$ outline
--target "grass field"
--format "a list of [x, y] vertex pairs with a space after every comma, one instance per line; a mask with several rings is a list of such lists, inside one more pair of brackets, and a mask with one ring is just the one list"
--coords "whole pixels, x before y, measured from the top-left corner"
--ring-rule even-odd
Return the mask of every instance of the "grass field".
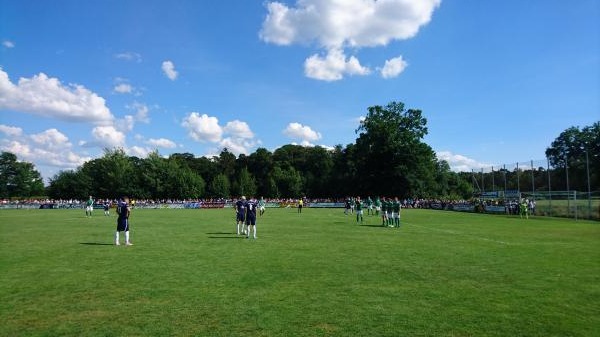
[[93, 218], [85, 218], [83, 210], [0, 210], [0, 336], [598, 336], [600, 332], [600, 223], [549, 218], [518, 219], [509, 217], [426, 210], [405, 210], [401, 229], [379, 227], [380, 219], [366, 216], [362, 226], [340, 209], [305, 209], [301, 215], [294, 209], [268, 209], [266, 215], [258, 220], [258, 240], [246, 240], [234, 234], [233, 210], [132, 210], [132, 247], [113, 246], [115, 216], [106, 217], [97, 209]]

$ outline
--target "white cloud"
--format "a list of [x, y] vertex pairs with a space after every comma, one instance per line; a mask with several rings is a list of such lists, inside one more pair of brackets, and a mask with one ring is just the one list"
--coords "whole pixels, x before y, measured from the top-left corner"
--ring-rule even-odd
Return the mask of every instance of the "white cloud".
[[454, 154], [449, 151], [439, 151], [435, 153], [439, 160], [443, 160], [447, 161], [452, 171], [461, 172], [470, 172], [471, 170], [484, 168], [492, 166], [486, 163], [482, 163], [475, 160], [459, 154]]
[[137, 146], [133, 146], [130, 148], [125, 149], [125, 151], [128, 155], [133, 156], [140, 158], [145, 158], [147, 157], [149, 153], [153, 151], [153, 149], [146, 148]]
[[90, 147], [113, 148], [125, 147], [125, 141], [126, 137], [124, 133], [118, 130], [113, 126], [97, 126], [92, 129], [92, 135], [94, 140], [90, 142], [82, 142], [80, 146]]
[[164, 61], [162, 64], [162, 69], [164, 73], [169, 79], [173, 81], [178, 77], [178, 73], [175, 69], [173, 62], [169, 61]]
[[367, 69], [361, 66], [357, 58], [351, 57], [347, 63], [344, 56], [339, 62], [339, 55], [334, 62], [332, 51], [353, 48], [384, 46], [395, 40], [404, 40], [414, 37], [422, 26], [426, 25], [431, 19], [433, 12], [440, 4], [442, 0], [297, 0], [295, 6], [288, 6], [280, 2], [267, 2], [267, 15], [258, 36], [265, 42], [280, 45], [305, 44], [315, 44], [319, 47], [328, 51], [328, 58], [313, 55], [305, 61], [305, 74], [311, 78], [330, 81], [343, 78], [344, 71], [339, 70], [342, 63], [346, 64], [343, 68], [349, 67], [355, 74], [368, 74]]
[[321, 139], [321, 134], [313, 130], [308, 126], [303, 126], [302, 124], [294, 122], [289, 124], [283, 132], [286, 136], [292, 139], [299, 139], [303, 144], [309, 145], [311, 141], [316, 141]]
[[236, 155], [243, 154], [249, 154], [249, 150], [257, 144], [255, 141], [242, 138], [228, 137], [222, 139], [219, 144], [221, 148], [227, 148], [231, 152]]
[[8, 40], [4, 40], [2, 43], [2, 45], [6, 48], [14, 48], [15, 46], [14, 42]]
[[46, 149], [54, 151], [61, 151], [63, 146], [71, 147], [72, 145], [69, 141], [67, 136], [57, 130], [58, 129], [52, 128], [54, 129], [49, 129], [41, 133], [36, 134], [29, 136], [32, 140], [37, 146], [46, 148]]
[[237, 138], [249, 139], [254, 138], [254, 135], [247, 123], [237, 120], [235, 120], [227, 123], [223, 130], [225, 133]]
[[261, 141], [254, 141], [255, 136], [247, 123], [235, 119], [234, 121], [228, 122], [223, 129], [225, 135], [229, 136], [220, 141], [221, 148], [226, 148], [233, 153], [237, 155], [242, 154], [248, 154], [251, 148], [255, 147]]
[[224, 148], [237, 155], [242, 154], [248, 154], [252, 148], [261, 142], [254, 139], [255, 136], [246, 122], [236, 120], [228, 122], [224, 127], [220, 126], [217, 118], [209, 116], [205, 114], [201, 115], [195, 112], [191, 112], [182, 122], [182, 126], [187, 129], [189, 136], [196, 141], [213, 143], [218, 144], [219, 148], [211, 149], [211, 151], [217, 153]]
[[302, 0], [298, 0], [295, 7], [289, 7], [279, 2], [271, 2], [267, 4], [268, 13], [259, 35], [264, 41], [281, 45], [289, 45], [295, 43], [317, 42], [321, 46], [326, 48], [353, 47], [369, 47], [386, 45], [393, 40], [402, 40], [410, 38], [416, 35], [419, 29], [430, 21], [433, 12], [439, 5], [442, 0]]
[[189, 136], [194, 140], [203, 142], [207, 141], [212, 142], [220, 142], [223, 132], [222, 128], [219, 126], [217, 117], [210, 117], [205, 114], [200, 115], [198, 112], [192, 112], [182, 121], [182, 126], [187, 129]]
[[402, 73], [407, 66], [407, 62], [400, 56], [398, 57], [394, 58], [385, 61], [385, 65], [381, 70], [382, 77], [386, 79], [391, 78], [397, 77], [401, 73]]
[[133, 87], [129, 84], [123, 83], [119, 83], [121, 84], [116, 85], [113, 90], [118, 93], [122, 93], [123, 94], [128, 93], [132, 93], [133, 89]]
[[136, 102], [132, 104], [127, 106], [128, 109], [132, 109], [136, 112], [134, 116], [135, 121], [143, 122], [148, 124], [150, 120], [148, 116], [149, 110], [148, 106], [142, 103]]
[[361, 66], [358, 60], [352, 55], [348, 60], [341, 49], [333, 49], [328, 51], [328, 55], [324, 58], [316, 54], [305, 60], [304, 69], [305, 67], [305, 75], [310, 78], [321, 80], [330, 81], [341, 80], [344, 76], [344, 74], [353, 75], [368, 75], [371, 71], [366, 67]]
[[36, 75], [30, 79], [20, 78], [17, 85], [13, 84], [10, 80], [7, 73], [0, 69], [0, 110], [12, 110], [31, 113], [37, 115], [70, 121], [81, 122], [90, 122], [102, 124], [110, 124], [114, 118], [112, 114], [105, 104], [105, 100], [101, 97], [82, 86], [72, 84], [65, 87], [57, 78], [50, 78], [43, 73]]
[[150, 145], [155, 147], [166, 148], [176, 148], [176, 143], [168, 139], [162, 138], [156, 139], [152, 139], [151, 137], [146, 143]]
[[0, 131], [10, 137], [17, 137], [22, 135], [23, 131], [22, 129], [18, 127], [14, 127], [1, 124], [0, 125]]
[[[15, 154], [19, 160], [33, 163], [45, 179], [50, 178], [52, 172], [58, 170], [71, 169], [75, 169], [91, 159], [90, 157], [80, 155], [73, 152], [72, 145], [67, 136], [56, 129], [49, 129], [37, 134], [27, 135], [22, 132], [8, 132], [6, 138], [0, 139], [0, 150]], [[21, 129], [13, 127], [6, 127], [10, 129]]]
[[138, 63], [140, 63], [142, 60], [141, 56], [139, 53], [131, 52], [125, 52], [123, 53], [115, 54], [116, 59], [120, 59], [128, 61], [134, 61]]

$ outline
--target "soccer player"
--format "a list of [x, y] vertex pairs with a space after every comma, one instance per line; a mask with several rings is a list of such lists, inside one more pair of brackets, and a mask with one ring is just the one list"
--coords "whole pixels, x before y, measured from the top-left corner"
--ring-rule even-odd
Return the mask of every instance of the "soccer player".
[[381, 210], [382, 226], [386, 226], [388, 221], [387, 210], [388, 205], [387, 201], [385, 197], [381, 197], [381, 206], [380, 208]]
[[373, 202], [369, 195], [365, 201], [365, 205], [367, 209], [367, 213], [368, 215], [372, 215], [373, 211]]
[[347, 215], [350, 213], [350, 209], [351, 207], [350, 206], [351, 202], [350, 197], [347, 197], [346, 201], [345, 199], [345, 208], [344, 212], [346, 216]]
[[378, 196], [374, 202], [375, 210], [375, 215], [379, 216], [381, 209], [381, 201], [379, 197]]
[[363, 209], [363, 204], [359, 196], [355, 200], [356, 219], [357, 223], [358, 223], [360, 219], [360, 223], [364, 222], [363, 221], [363, 212], [362, 207]]
[[392, 217], [394, 222], [394, 226], [396, 227], [400, 227], [400, 220], [401, 204], [397, 196], [395, 198], [392, 204]]
[[93, 204], [94, 202], [91, 195], [90, 194], [89, 198], [86, 203], [86, 217], [90, 217], [92, 216]]
[[522, 218], [524, 217], [528, 219], [528, 204], [526, 200], [524, 198], [519, 205], [520, 217]]
[[110, 202], [107, 200], [106, 199], [103, 206], [104, 208], [104, 214], [105, 216], [109, 216], [110, 215], [109, 210], [110, 206]]
[[298, 201], [298, 213], [302, 213], [303, 204], [303, 200], [301, 197]]
[[115, 245], [120, 245], [119, 236], [119, 232], [125, 232], [125, 245], [128, 246], [134, 245], [130, 242], [129, 229], [130, 231], [129, 222], [130, 211], [129, 202], [129, 198], [125, 196], [118, 203], [116, 210], [118, 214], [117, 223], [117, 227], [115, 237]]
[[237, 235], [240, 235], [241, 233], [246, 234], [246, 228], [244, 227], [245, 221], [246, 209], [245, 211], [247, 201], [245, 196], [241, 196], [241, 199], [238, 199], [235, 204], [236, 218], [237, 231]]
[[258, 202], [259, 212], [260, 216], [264, 216], [263, 215], [265, 211], [265, 206], [266, 204], [263, 197], [261, 197], [261, 198]]
[[252, 230], [253, 232], [254, 230], [253, 237], [255, 239], [257, 239], [256, 228], [256, 217], [257, 201], [253, 198], [252, 198], [246, 203], [245, 208], [246, 211], [245, 218], [247, 229], [247, 234], [246, 238], [250, 238]]

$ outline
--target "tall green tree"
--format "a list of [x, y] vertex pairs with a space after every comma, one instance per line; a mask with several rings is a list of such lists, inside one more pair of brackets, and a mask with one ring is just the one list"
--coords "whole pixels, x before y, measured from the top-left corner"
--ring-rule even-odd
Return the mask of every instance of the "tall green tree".
[[230, 186], [231, 186], [228, 176], [223, 173], [219, 173], [210, 183], [209, 196], [213, 198], [227, 198], [231, 196], [230, 191]]
[[272, 182], [271, 176], [273, 168], [273, 154], [264, 148], [258, 148], [256, 151], [248, 156], [248, 170], [256, 180], [257, 195], [264, 196], [270, 196], [275, 197], [276, 195], [275, 191], [271, 188], [274, 186], [270, 183]]
[[76, 171], [71, 170], [59, 172], [50, 179], [50, 183], [48, 187], [48, 194], [50, 198], [57, 199], [70, 199], [74, 198], [84, 200], [91, 194], [90, 185], [91, 187], [91, 178], [87, 175], [82, 173], [80, 169]]
[[164, 197], [175, 200], [180, 199], [194, 199], [199, 198], [204, 195], [205, 183], [201, 176], [194, 172], [188, 167], [181, 167], [175, 160], [165, 160], [166, 171], [165, 184], [166, 188], [164, 192]]
[[15, 154], [8, 152], [3, 152], [0, 156], [0, 196], [4, 198], [17, 197], [26, 198], [34, 196], [40, 196], [45, 194], [45, 189], [41, 175], [32, 163], [18, 161]]
[[249, 197], [252, 196], [256, 196], [257, 189], [255, 179], [245, 167], [240, 171], [238, 183], [239, 188], [238, 195], [244, 195]]
[[105, 149], [103, 157], [85, 163], [82, 167], [81, 171], [90, 177], [91, 181], [91, 185], [90, 194], [102, 198], [112, 198], [124, 195], [130, 195], [131, 191], [135, 189], [136, 179], [136, 173], [131, 159], [127, 156], [122, 148], [116, 148], [114, 149]]
[[561, 183], [562, 187], [566, 189], [566, 167], [568, 165], [570, 185], [570, 189], [574, 189], [583, 191], [587, 190], [587, 176], [589, 170], [591, 190], [600, 190], [600, 156], [600, 121], [582, 128], [576, 127], [571, 127], [562, 132], [551, 144], [546, 150], [546, 155], [551, 165], [556, 168], [562, 169], [561, 174], [554, 175], [555, 180], [553, 185]]
[[283, 169], [278, 166], [275, 166], [273, 174], [273, 178], [275, 182], [279, 193], [281, 197], [290, 198], [296, 198], [304, 196], [305, 193], [302, 189], [302, 179], [300, 173], [296, 169], [292, 167], [288, 167]]
[[413, 109], [406, 109], [402, 102], [392, 102], [384, 106], [373, 106], [368, 108], [368, 113], [356, 131], [359, 135], [356, 141], [358, 174], [366, 190], [377, 194], [391, 196], [409, 196], [424, 193], [429, 186], [435, 171], [435, 153], [428, 145], [422, 142], [423, 137], [427, 134], [427, 120], [423, 116], [421, 110]]

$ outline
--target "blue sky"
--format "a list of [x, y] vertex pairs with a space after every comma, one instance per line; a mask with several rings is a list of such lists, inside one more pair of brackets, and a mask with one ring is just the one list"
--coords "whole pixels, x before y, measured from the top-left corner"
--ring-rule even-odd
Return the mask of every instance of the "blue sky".
[[143, 157], [155, 149], [162, 155], [187, 152], [199, 156], [218, 154], [224, 146], [236, 154], [250, 154], [260, 146], [272, 151], [285, 144], [331, 147], [355, 142], [358, 123], [369, 107], [402, 100], [408, 108], [421, 109], [428, 120], [429, 133], [424, 140], [456, 170], [468, 170], [495, 165], [543, 159], [545, 150], [560, 133], [571, 126], [586, 126], [600, 120], [600, 2], [596, 0], [508, 0], [504, 1], [454, 0], [351, 0], [251, 1], [245, 0], [191, 1], [126, 0], [85, 1], [0, 0], [0, 150], [15, 153], [19, 160], [33, 162], [46, 180], [60, 171], [80, 167], [85, 161], [102, 156], [104, 148], [122, 147], [128, 154]]

